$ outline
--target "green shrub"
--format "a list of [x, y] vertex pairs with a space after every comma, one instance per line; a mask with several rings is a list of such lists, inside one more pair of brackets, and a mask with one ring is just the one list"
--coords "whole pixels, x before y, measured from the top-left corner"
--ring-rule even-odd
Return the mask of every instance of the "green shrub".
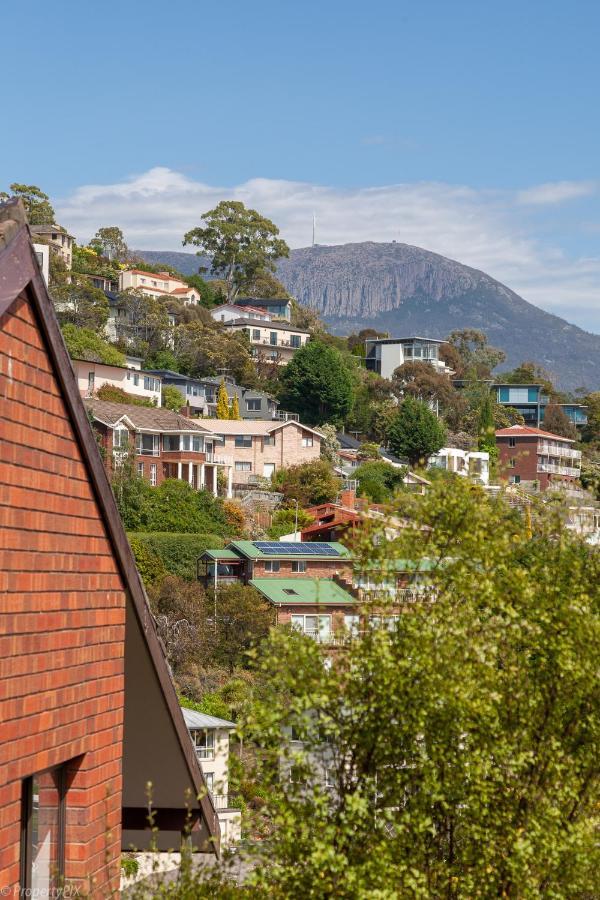
[[118, 386], [106, 383], [96, 390], [96, 394], [97, 398], [104, 401], [148, 407], [154, 407], [155, 405], [150, 398], [138, 397], [127, 392]]
[[197, 559], [207, 548], [222, 548], [224, 544], [223, 538], [214, 534], [208, 534], [161, 532], [146, 533], [142, 532], [133, 532], [128, 535], [136, 560], [144, 581], [147, 577], [144, 572], [148, 573], [149, 584], [159, 580], [166, 574], [176, 575], [189, 581], [196, 580], [196, 569]]

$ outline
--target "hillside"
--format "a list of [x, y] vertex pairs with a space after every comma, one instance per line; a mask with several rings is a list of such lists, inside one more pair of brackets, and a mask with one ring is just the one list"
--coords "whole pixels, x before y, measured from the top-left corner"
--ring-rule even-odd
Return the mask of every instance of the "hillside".
[[[301, 303], [316, 309], [335, 332], [342, 334], [368, 327], [390, 332], [392, 336], [419, 334], [432, 337], [444, 337], [454, 329], [472, 327], [485, 331], [491, 343], [505, 350], [508, 357], [503, 369], [516, 366], [520, 361], [533, 359], [552, 373], [558, 385], [567, 391], [582, 386], [600, 390], [600, 336], [592, 334], [534, 306], [499, 282], [482, 272], [426, 250], [405, 244], [366, 242], [336, 246], [320, 246], [293, 250], [289, 259], [280, 262], [278, 276], [293, 296]], [[196, 271], [203, 261], [190, 253], [143, 251], [144, 259], [169, 262], [184, 272]]]

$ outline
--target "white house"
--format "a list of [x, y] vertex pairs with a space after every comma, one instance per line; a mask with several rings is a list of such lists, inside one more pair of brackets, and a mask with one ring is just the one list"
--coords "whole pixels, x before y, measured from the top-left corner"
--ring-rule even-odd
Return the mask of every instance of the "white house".
[[229, 747], [230, 733], [236, 728], [235, 723], [191, 710], [183, 708], [182, 711], [198, 758], [200, 762], [207, 788], [211, 796], [219, 821], [221, 836], [221, 845], [227, 848], [241, 839], [241, 813], [239, 809], [230, 806], [228, 791]]
[[128, 357], [126, 361], [132, 360], [132, 365], [123, 366], [111, 365], [73, 358], [72, 363], [80, 394], [85, 398], [91, 398], [99, 388], [106, 384], [120, 388], [129, 394], [149, 400], [157, 407], [161, 407], [161, 395], [162, 385], [161, 378], [155, 374], [143, 371], [135, 357]]
[[33, 247], [46, 285], [47, 287], [49, 283], [49, 262], [50, 246], [47, 244], [33, 243]]
[[282, 321], [266, 321], [262, 319], [242, 317], [224, 321], [224, 326], [233, 333], [245, 332], [249, 340], [253, 357], [260, 360], [270, 361], [282, 365], [287, 364], [297, 350], [304, 346], [310, 338], [310, 333], [301, 329], [293, 327]]
[[169, 296], [181, 301], [186, 305], [197, 305], [200, 301], [200, 295], [197, 289], [189, 286], [184, 282], [166, 272], [152, 273], [137, 269], [128, 269], [119, 274], [119, 291], [131, 289], [139, 290], [148, 296], [158, 297], [163, 296]]
[[230, 322], [242, 318], [258, 320], [266, 322], [272, 321], [273, 317], [268, 311], [259, 309], [251, 306], [239, 306], [233, 303], [225, 303], [213, 308], [210, 312], [212, 318], [219, 322]]
[[436, 339], [420, 337], [408, 337], [406, 338], [393, 338], [371, 339], [365, 341], [365, 361], [367, 369], [376, 372], [384, 378], [391, 379], [395, 369], [407, 362], [425, 362], [432, 366], [438, 373], [451, 374], [452, 370], [440, 359], [439, 350], [444, 341]]
[[469, 451], [451, 447], [441, 448], [436, 455], [429, 456], [428, 466], [432, 468], [440, 468], [458, 475], [469, 478], [476, 483], [483, 485], [489, 485], [489, 452]]

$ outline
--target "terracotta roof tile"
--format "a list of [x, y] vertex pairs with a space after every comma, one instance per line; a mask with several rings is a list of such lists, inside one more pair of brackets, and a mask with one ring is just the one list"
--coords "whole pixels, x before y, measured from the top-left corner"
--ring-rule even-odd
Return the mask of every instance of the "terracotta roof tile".
[[507, 428], [496, 430], [496, 437], [524, 437], [537, 436], [571, 443], [575, 442], [571, 439], [557, 435], [534, 427], [519, 425], [514, 425]]

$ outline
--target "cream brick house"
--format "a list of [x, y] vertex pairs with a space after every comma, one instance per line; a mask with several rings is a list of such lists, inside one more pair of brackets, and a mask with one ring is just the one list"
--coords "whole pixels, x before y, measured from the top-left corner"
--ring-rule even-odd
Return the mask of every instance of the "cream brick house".
[[248, 336], [253, 356], [260, 360], [272, 361], [281, 365], [287, 364], [297, 350], [304, 346], [309, 339], [310, 333], [292, 326], [282, 321], [276, 321], [266, 322], [260, 319], [242, 317], [223, 322], [224, 327], [234, 333], [245, 332]]
[[198, 421], [199, 425], [215, 437], [215, 450], [233, 467], [233, 486], [243, 487], [257, 477], [271, 477], [278, 469], [314, 460], [319, 458], [322, 437], [320, 433], [298, 422], [275, 422], [267, 420], [237, 420], [203, 419]]
[[200, 295], [198, 291], [181, 280], [174, 277], [167, 272], [152, 273], [137, 269], [128, 269], [119, 274], [119, 291], [131, 289], [139, 290], [148, 296], [158, 297], [167, 295], [182, 301], [186, 305], [197, 305], [200, 301]]
[[72, 364], [80, 393], [82, 397], [87, 398], [93, 397], [96, 391], [104, 385], [108, 385], [120, 388], [127, 393], [150, 401], [157, 407], [161, 407], [161, 396], [162, 382], [160, 376], [151, 372], [147, 372], [135, 367], [110, 365], [103, 363], [90, 362], [86, 360], [72, 359]]

